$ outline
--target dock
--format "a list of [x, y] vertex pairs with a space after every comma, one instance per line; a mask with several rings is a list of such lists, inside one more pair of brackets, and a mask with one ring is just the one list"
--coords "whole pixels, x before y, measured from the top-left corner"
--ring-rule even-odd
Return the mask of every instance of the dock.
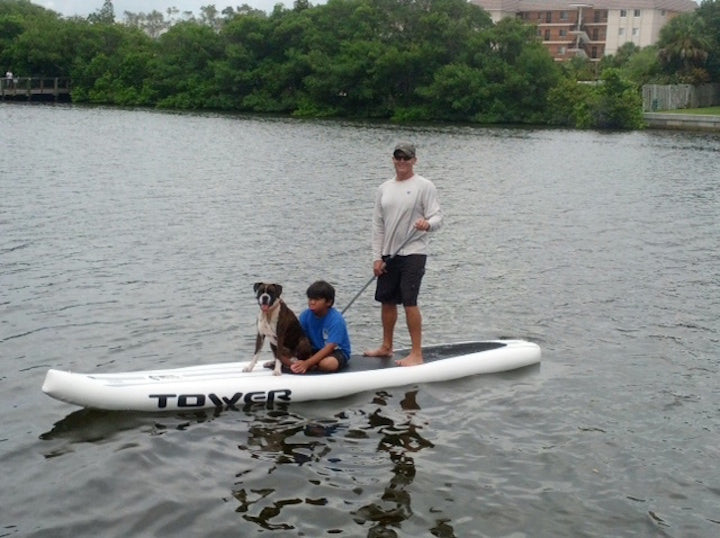
[[0, 99], [5, 100], [53, 100], [57, 101], [61, 100], [66, 101], [70, 101], [71, 82], [69, 78], [65, 77], [16, 77], [10, 78], [2, 77], [0, 80]]

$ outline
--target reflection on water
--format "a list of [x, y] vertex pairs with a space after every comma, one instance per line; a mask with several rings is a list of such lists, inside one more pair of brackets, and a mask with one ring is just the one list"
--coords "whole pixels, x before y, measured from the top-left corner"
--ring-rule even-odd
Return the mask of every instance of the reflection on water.
[[[332, 452], [334, 445], [343, 438], [351, 445], [358, 440], [377, 441], [376, 451], [378, 455], [386, 454], [390, 464], [390, 478], [379, 497], [350, 510], [351, 517], [358, 525], [366, 528], [368, 537], [396, 537], [395, 528], [399, 529], [404, 521], [413, 515], [409, 486], [413, 483], [416, 471], [413, 455], [435, 445], [422, 436], [421, 432], [425, 426], [416, 422], [416, 411], [421, 410], [416, 401], [417, 390], [406, 393], [400, 405], [403, 412], [400, 420], [382, 412], [388, 405], [388, 393], [378, 391], [372, 403], [377, 407], [372, 413], [358, 415], [364, 417], [364, 424], [355, 423], [344, 413], [339, 413], [331, 420], [309, 421], [287, 409], [277, 409], [254, 416], [248, 426], [248, 443], [237, 446], [240, 451], [249, 453], [259, 465], [265, 465], [267, 475], [280, 474], [283, 466], [299, 467], [314, 466], [321, 470], [308, 471], [312, 477], [308, 482], [315, 488], [329, 488], [334, 495], [345, 495], [349, 493], [357, 499], [345, 499], [346, 505], [351, 507], [358, 504], [357, 498], [365, 498], [367, 487], [358, 483], [348, 492], [334, 482], [353, 481], [352, 473], [354, 469], [345, 467], [345, 462]], [[302, 504], [313, 506], [326, 506], [335, 500], [325, 495], [301, 498], [295, 495], [288, 496], [283, 487], [257, 487], [257, 470], [247, 470], [237, 474], [232, 496], [238, 503], [236, 510], [246, 520], [266, 530], [294, 530], [293, 513], [283, 517], [283, 512]], [[436, 536], [454, 536], [447, 519], [440, 518], [430, 531]], [[326, 533], [343, 532], [339, 529], [325, 529]]]
[[[110, 441], [123, 431], [139, 430], [150, 435], [161, 435], [170, 428], [178, 430], [184, 430], [193, 423], [202, 423], [217, 415], [214, 411], [200, 411], [192, 413], [185, 413], [169, 416], [165, 414], [155, 416], [151, 414], [122, 411], [111, 411], [92, 409], [81, 409], [71, 413], [61, 420], [56, 422], [50, 430], [39, 435], [39, 439], [43, 441], [52, 441], [51, 447], [44, 453], [46, 458], [57, 457], [73, 451], [73, 445], [85, 443], [101, 443]], [[169, 427], [166, 423], [168, 418], [175, 419], [176, 423]]]
[[[412, 516], [411, 497], [408, 487], [412, 484], [416, 472], [414, 460], [411, 455], [434, 445], [422, 437], [419, 431], [424, 427], [414, 423], [414, 411], [421, 410], [416, 401], [417, 391], [407, 392], [401, 403], [402, 410], [408, 411], [405, 422], [396, 423], [390, 418], [382, 415], [381, 408], [369, 416], [369, 428], [381, 436], [378, 446], [378, 452], [387, 452], [392, 463], [392, 476], [379, 501], [363, 506], [353, 513], [354, 520], [360, 524], [371, 522], [372, 524], [368, 531], [368, 537], [392, 537], [397, 535], [391, 527], [400, 528], [403, 521]], [[386, 406], [384, 393], [378, 393], [375, 402]], [[443, 521], [443, 527], [448, 526]]]

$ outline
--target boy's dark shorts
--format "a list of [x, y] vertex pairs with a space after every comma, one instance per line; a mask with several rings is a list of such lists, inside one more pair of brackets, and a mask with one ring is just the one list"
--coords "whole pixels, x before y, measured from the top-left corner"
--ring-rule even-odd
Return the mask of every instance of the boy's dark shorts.
[[[339, 366], [337, 372], [343, 369], [348, 366], [349, 359], [343, 351], [338, 347], [329, 355], [335, 357], [338, 362]], [[316, 353], [318, 350], [313, 348], [312, 354]]]
[[378, 277], [375, 295], [375, 300], [382, 303], [401, 304], [406, 307], [411, 306], [417, 306], [417, 300], [421, 283], [425, 270], [427, 256], [423, 254], [414, 254], [406, 256], [396, 256], [390, 260], [390, 256], [382, 257], [386, 264], [386, 272]]
[[337, 359], [339, 365], [338, 367], [338, 371], [343, 370], [348, 365], [349, 359], [344, 352], [340, 348], [336, 348], [334, 352], [330, 355]]

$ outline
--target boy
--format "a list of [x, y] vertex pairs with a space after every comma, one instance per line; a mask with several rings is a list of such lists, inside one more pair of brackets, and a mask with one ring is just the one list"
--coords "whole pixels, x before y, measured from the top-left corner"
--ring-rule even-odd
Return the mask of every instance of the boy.
[[300, 324], [309, 340], [312, 348], [312, 355], [306, 359], [293, 362], [290, 367], [293, 373], [304, 374], [310, 370], [317, 369], [322, 372], [337, 372], [346, 366], [350, 358], [351, 352], [350, 341], [345, 320], [340, 312], [333, 307], [335, 295], [335, 291], [332, 285], [324, 281], [316, 281], [307, 288], [308, 308], [299, 315]]

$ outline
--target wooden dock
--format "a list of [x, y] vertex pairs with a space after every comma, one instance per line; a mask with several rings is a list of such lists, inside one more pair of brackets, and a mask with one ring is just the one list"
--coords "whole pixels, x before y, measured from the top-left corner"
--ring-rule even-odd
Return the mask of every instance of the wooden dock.
[[30, 100], [34, 99], [41, 100], [69, 100], [71, 84], [69, 78], [63, 77], [15, 77], [11, 79], [3, 77], [0, 80], [0, 99], [7, 100]]

